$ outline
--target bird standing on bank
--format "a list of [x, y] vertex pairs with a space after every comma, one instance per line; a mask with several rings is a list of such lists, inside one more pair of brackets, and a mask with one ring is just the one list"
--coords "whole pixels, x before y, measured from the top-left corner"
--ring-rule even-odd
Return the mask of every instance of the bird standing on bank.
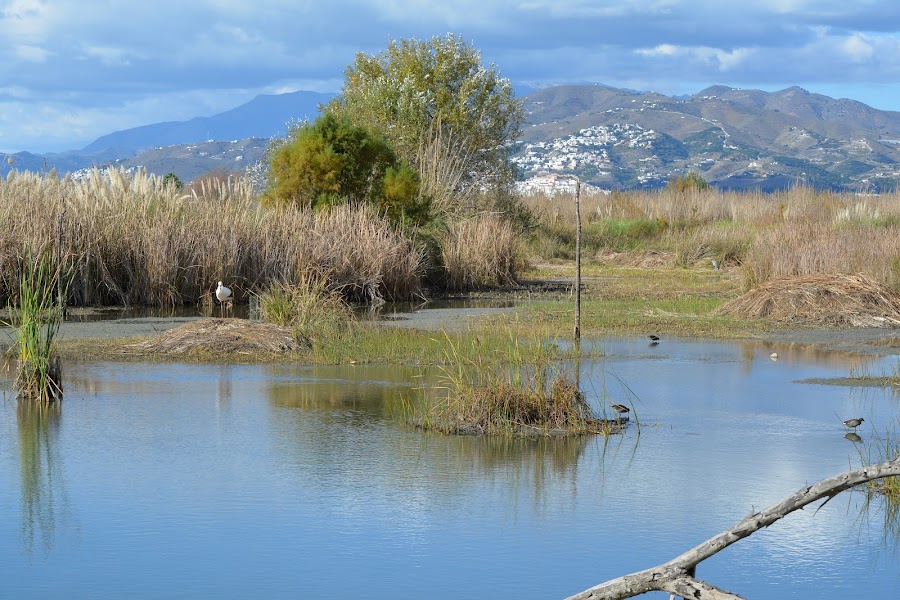
[[856, 418], [843, 421], [843, 425], [854, 430], [865, 421], [863, 418]]
[[220, 303], [220, 307], [222, 316], [224, 319], [225, 309], [226, 303], [231, 303], [231, 299], [232, 292], [230, 288], [223, 286], [222, 281], [218, 281], [218, 285], [216, 289], [216, 297]]

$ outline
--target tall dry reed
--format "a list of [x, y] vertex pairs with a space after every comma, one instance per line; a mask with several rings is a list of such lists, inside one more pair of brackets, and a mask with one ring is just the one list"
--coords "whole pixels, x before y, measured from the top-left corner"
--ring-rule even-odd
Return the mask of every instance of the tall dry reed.
[[[582, 216], [587, 223], [609, 223], [619, 221], [664, 223], [654, 237], [644, 239], [636, 250], [668, 250], [675, 253], [677, 264], [685, 266], [714, 259], [719, 263], [742, 265], [746, 287], [752, 287], [772, 279], [796, 275], [852, 273], [864, 273], [883, 283], [900, 289], [900, 194], [873, 197], [834, 193], [801, 186], [769, 195], [756, 192], [727, 192], [714, 189], [682, 192], [671, 190], [582, 195]], [[564, 194], [552, 196], [531, 195], [522, 200], [541, 221], [544, 235], [574, 228], [574, 199]], [[608, 239], [594, 240], [595, 244], [616, 248], [617, 243], [608, 227], [599, 229]], [[555, 251], [555, 247], [545, 241], [535, 248]]]
[[78, 305], [170, 305], [197, 302], [210, 296], [217, 280], [226, 281], [238, 299], [278, 282], [294, 282], [311, 272], [327, 275], [353, 299], [406, 299], [418, 294], [422, 255], [372, 210], [343, 206], [317, 213], [296, 208], [266, 209], [259, 204], [249, 182], [238, 178], [212, 181], [187, 195], [151, 175], [93, 171], [89, 179], [81, 181], [17, 172], [0, 181], [0, 302], [14, 295], [15, 252], [28, 242], [39, 248], [56, 242], [58, 215], [66, 208], [61, 255], [79, 257], [65, 267], [74, 273], [67, 302]]
[[509, 221], [492, 214], [483, 214], [475, 217], [455, 222], [451, 224], [441, 242], [442, 261], [445, 271], [447, 289], [452, 290], [466, 290], [507, 285], [515, 282], [519, 263], [519, 238], [514, 227]]

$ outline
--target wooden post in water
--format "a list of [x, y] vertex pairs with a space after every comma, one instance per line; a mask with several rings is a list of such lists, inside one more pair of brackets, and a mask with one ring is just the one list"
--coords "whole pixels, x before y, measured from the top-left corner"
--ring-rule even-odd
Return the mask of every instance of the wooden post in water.
[[575, 320], [574, 335], [576, 347], [580, 347], [580, 342], [581, 334], [580, 330], [581, 318], [581, 235], [582, 231], [580, 211], [580, 178], [576, 178], [575, 200], [576, 216], [576, 270], [575, 293]]

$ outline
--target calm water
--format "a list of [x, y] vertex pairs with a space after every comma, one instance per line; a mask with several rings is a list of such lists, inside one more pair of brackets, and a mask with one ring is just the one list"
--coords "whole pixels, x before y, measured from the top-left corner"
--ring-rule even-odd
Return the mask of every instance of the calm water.
[[[862, 364], [876, 369], [883, 361], [791, 348], [667, 340], [652, 349], [643, 339], [603, 341], [609, 359], [581, 364], [582, 385], [595, 399], [605, 391], [616, 401], [632, 404], [645, 427], [609, 439], [508, 441], [434, 436], [397, 423], [398, 399], [420, 382], [420, 371], [357, 366], [331, 368], [123, 364], [88, 362], [65, 365], [66, 397], [60, 412], [42, 416], [19, 411], [13, 399], [0, 403], [0, 598], [471, 598], [501, 595], [522, 598], [561, 598], [602, 581], [663, 562], [804, 485], [859, 463], [859, 446], [845, 438], [840, 419], [864, 416], [862, 451], [874, 442], [874, 432], [896, 428], [900, 405], [887, 391], [796, 383], [801, 378], [845, 375]], [[698, 576], [751, 598], [894, 598], [900, 589], [900, 557], [879, 505], [864, 511], [862, 494], [846, 492], [821, 509], [797, 512], [702, 564]]]

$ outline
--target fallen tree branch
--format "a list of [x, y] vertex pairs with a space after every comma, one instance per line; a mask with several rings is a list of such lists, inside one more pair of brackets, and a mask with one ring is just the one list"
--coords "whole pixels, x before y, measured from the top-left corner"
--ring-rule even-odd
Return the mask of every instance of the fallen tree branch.
[[700, 600], [735, 600], [741, 597], [695, 579], [691, 576], [699, 563], [734, 543], [763, 528], [767, 527], [788, 514], [823, 498], [827, 501], [841, 492], [867, 482], [887, 477], [900, 475], [900, 455], [893, 460], [842, 473], [801, 489], [759, 512], [752, 513], [733, 526], [670, 561], [658, 566], [608, 581], [571, 596], [566, 600], [619, 600], [636, 596], [651, 591], [662, 591], [688, 598], [696, 598]]

